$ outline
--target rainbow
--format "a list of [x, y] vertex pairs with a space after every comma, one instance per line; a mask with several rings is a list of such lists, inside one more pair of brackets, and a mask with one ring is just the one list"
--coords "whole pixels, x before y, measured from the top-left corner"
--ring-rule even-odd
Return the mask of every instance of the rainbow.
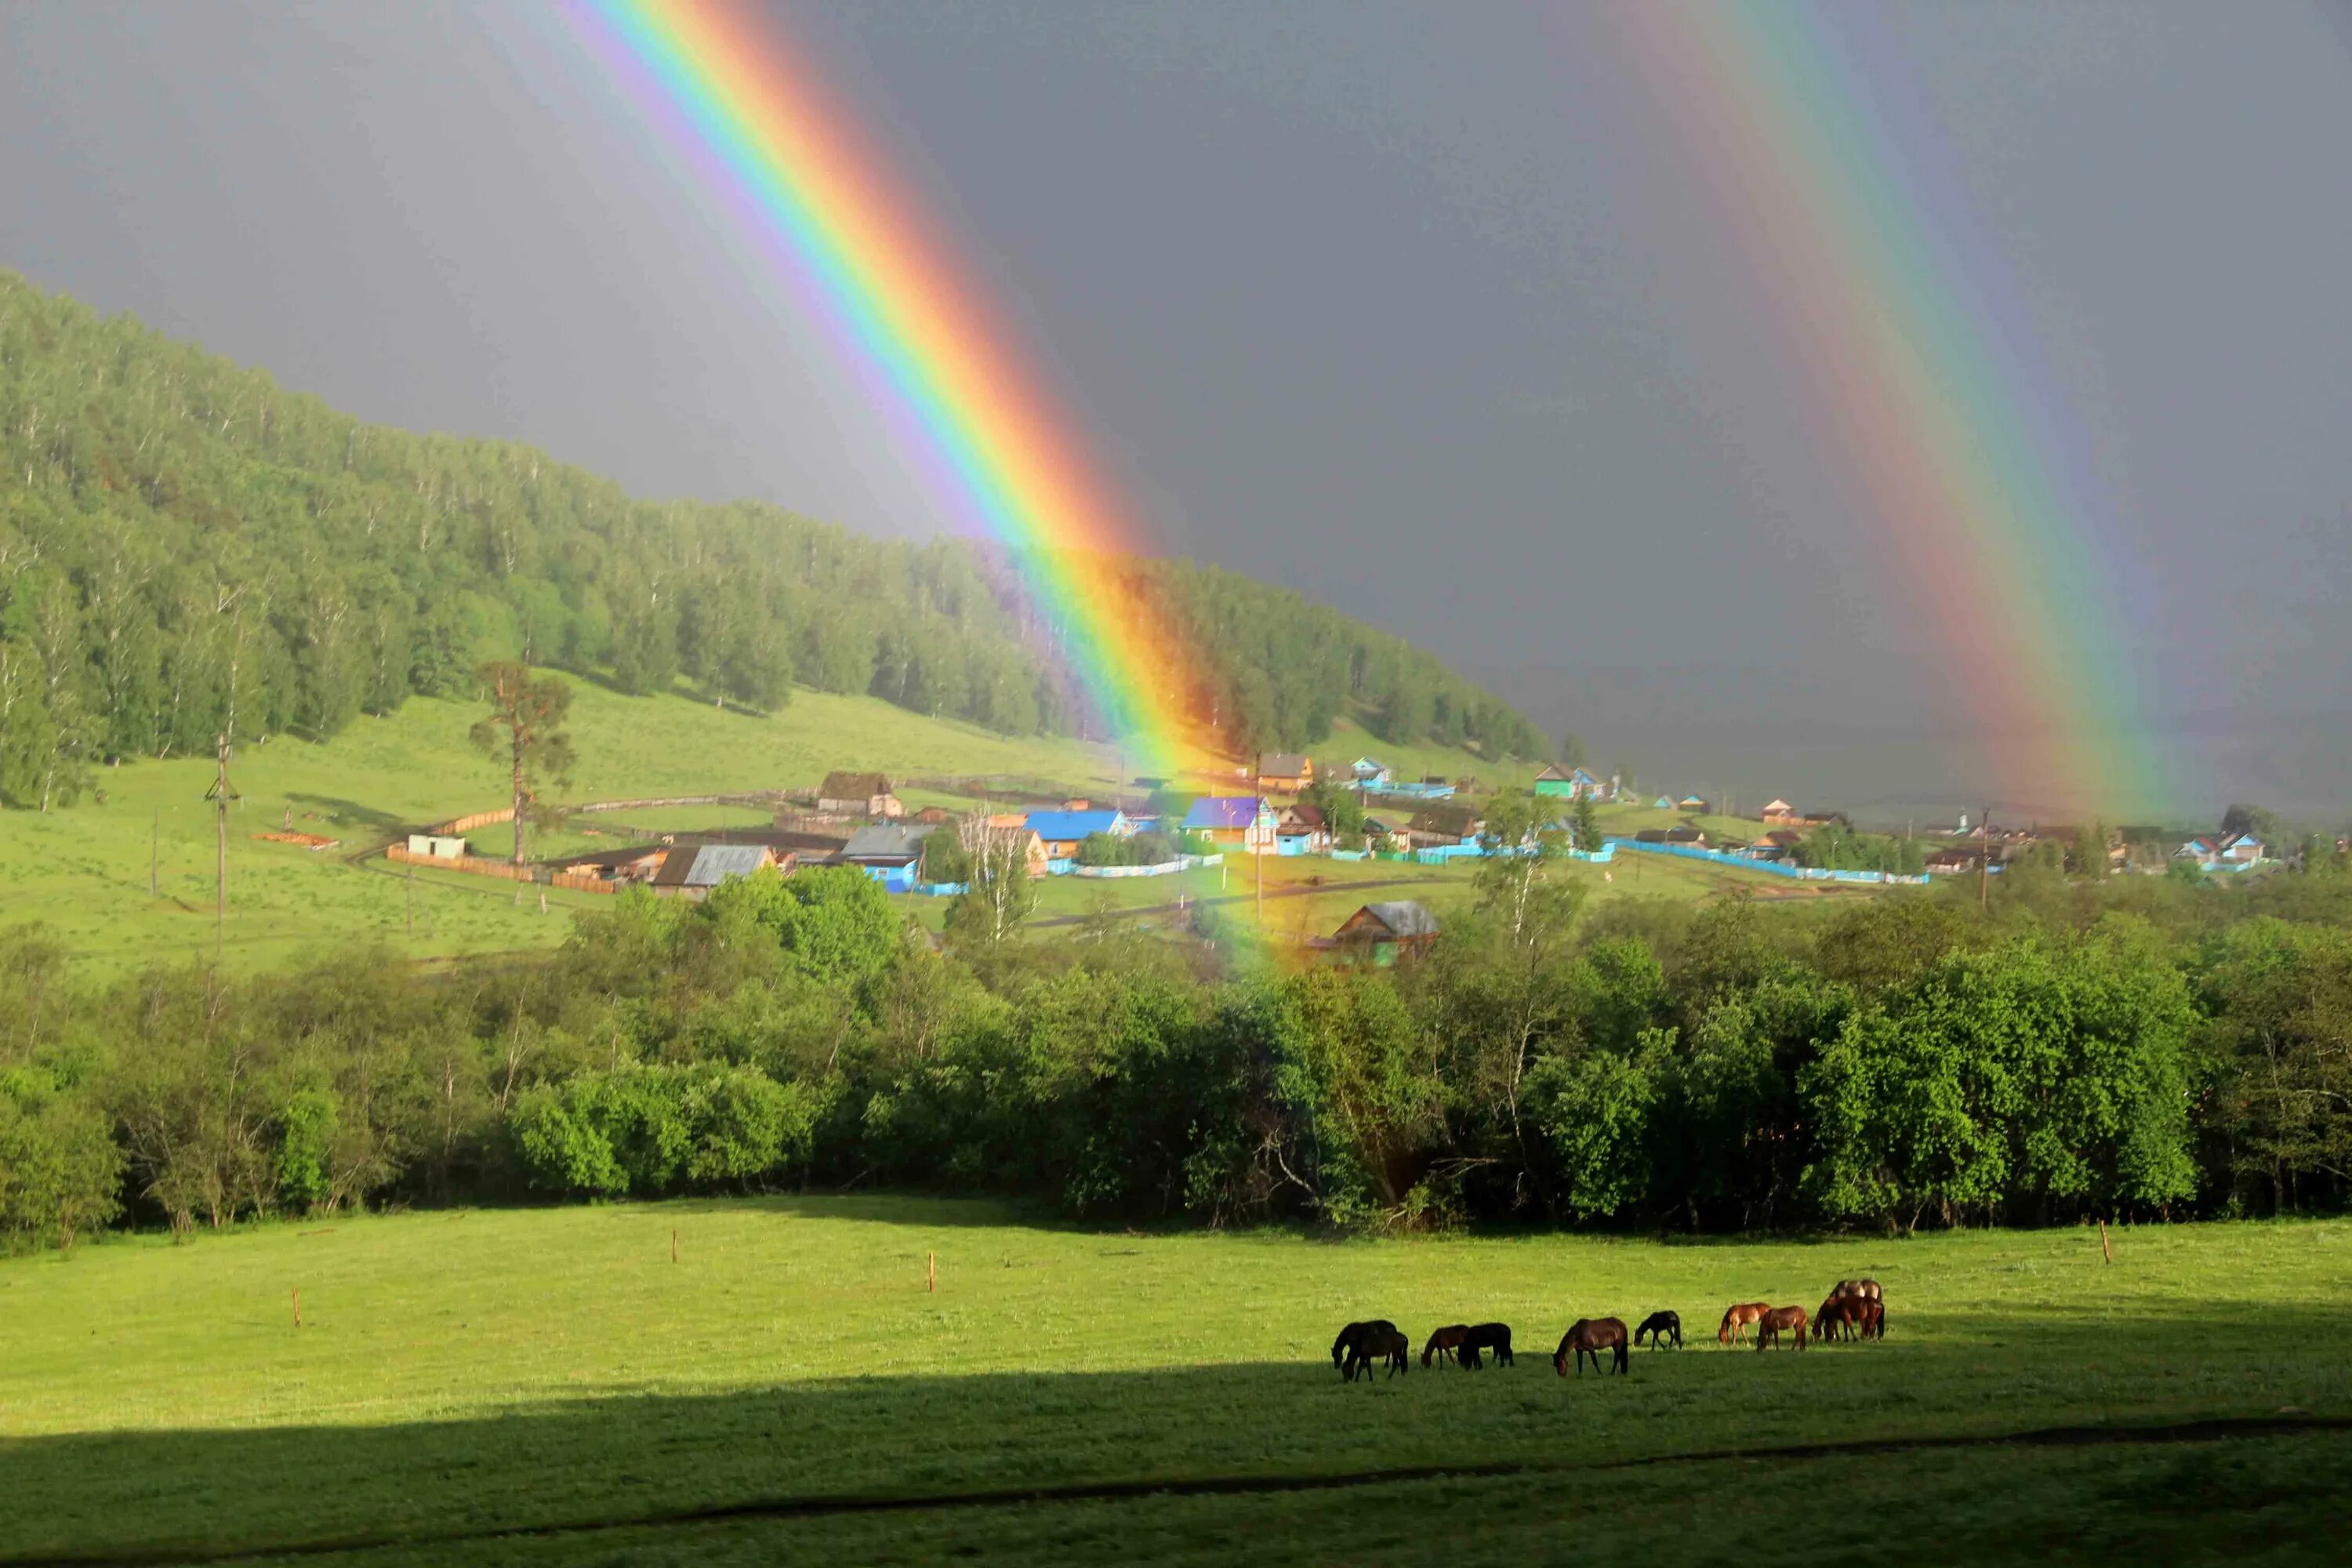
[[704, 171], [777, 268], [886, 397], [886, 408], [977, 527], [1003, 546], [1056, 634], [1061, 656], [1087, 695], [1102, 732], [1123, 746], [1130, 772], [1173, 775], [1194, 758], [1176, 677], [1187, 668], [1180, 640], [1139, 603], [1119, 563], [1139, 552], [1122, 512], [1089, 469], [1071, 428], [1034, 385], [944, 254], [784, 38], [719, 0], [600, 0], [576, 14], [583, 33], [638, 107]]
[[1877, 519], [1878, 569], [1919, 629], [1984, 752], [2000, 797], [2029, 810], [2133, 810], [2162, 805], [2165, 796], [2119, 601], [2128, 582], [2128, 551], [2114, 538], [2074, 419], [2032, 348], [2036, 334], [1999, 258], [1977, 228], [1895, 51], [1865, 7], [1840, 12], [1833, 26], [1814, 6], [1776, 0], [1700, 5], [1658, 1], [1612, 13], [1749, 288], [1814, 440], [1861, 516]]

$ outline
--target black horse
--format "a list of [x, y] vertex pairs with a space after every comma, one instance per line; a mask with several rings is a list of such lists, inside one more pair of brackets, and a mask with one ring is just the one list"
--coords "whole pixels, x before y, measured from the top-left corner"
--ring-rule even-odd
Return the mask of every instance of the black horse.
[[1408, 1338], [1391, 1325], [1376, 1323], [1366, 1325], [1366, 1331], [1350, 1349], [1342, 1371], [1345, 1381], [1353, 1382], [1360, 1372], [1370, 1381], [1370, 1372], [1376, 1363], [1386, 1362], [1391, 1376], [1409, 1372], [1410, 1342]]
[[1514, 1365], [1511, 1333], [1508, 1324], [1490, 1322], [1469, 1327], [1459, 1347], [1460, 1365], [1474, 1370], [1482, 1368], [1481, 1352], [1491, 1350], [1497, 1365]]
[[1386, 1320], [1371, 1320], [1349, 1323], [1340, 1331], [1331, 1347], [1331, 1360], [1335, 1370], [1343, 1370], [1343, 1360], [1351, 1358], [1367, 1335], [1376, 1331], [1396, 1332], [1395, 1324]]
[[1670, 1310], [1654, 1312], [1645, 1319], [1634, 1331], [1633, 1343], [1640, 1346], [1645, 1335], [1649, 1336], [1651, 1348], [1662, 1348], [1671, 1342], [1673, 1348], [1682, 1348], [1682, 1332], [1678, 1313]]

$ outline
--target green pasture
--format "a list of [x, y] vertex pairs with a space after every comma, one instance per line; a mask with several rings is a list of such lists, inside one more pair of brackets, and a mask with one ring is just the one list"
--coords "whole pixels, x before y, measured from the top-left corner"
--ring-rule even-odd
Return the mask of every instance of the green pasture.
[[[0, 1264], [0, 1559], [153, 1559], [373, 1545], [367, 1562], [913, 1561], [1509, 1563], [1637, 1552], [1663, 1561], [1808, 1561], [1874, 1543], [1894, 1559], [1959, 1562], [2141, 1552], [2163, 1560], [2242, 1545], [2315, 1562], [2352, 1493], [2352, 1402], [2343, 1285], [2352, 1275], [2352, 1222], [2118, 1229], [2109, 1265], [2095, 1230], [1679, 1244], [1549, 1235], [1337, 1242], [1290, 1233], [1141, 1232], [1056, 1226], [987, 1202], [836, 1196], [328, 1218], [194, 1239], [138, 1237]], [[1421, 1338], [1440, 1322], [1505, 1320], [1517, 1331], [1517, 1366], [1341, 1383], [1326, 1358], [1339, 1323], [1377, 1314]], [[1714, 1345], [1714, 1320], [1733, 1299], [1816, 1305], [1833, 1280], [1860, 1273], [1884, 1283], [1889, 1328], [1884, 1343], [1761, 1353]], [[1678, 1310], [1689, 1347], [1634, 1356], [1627, 1378], [1556, 1377], [1548, 1352], [1571, 1319]], [[2258, 1425], [2172, 1432], [2186, 1442], [2024, 1446], [2019, 1435], [2076, 1426], [2094, 1436], [2213, 1421]], [[839, 1511], [855, 1500], [917, 1503], [893, 1511]]]

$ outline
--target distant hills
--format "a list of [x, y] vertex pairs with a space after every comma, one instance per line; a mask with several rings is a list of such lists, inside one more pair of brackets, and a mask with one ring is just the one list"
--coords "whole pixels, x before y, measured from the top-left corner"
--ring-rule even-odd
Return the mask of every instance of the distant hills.
[[[251, 370], [0, 272], [0, 803], [68, 801], [100, 760], [209, 752], [215, 734], [331, 736], [362, 712], [389, 712], [412, 694], [460, 695], [481, 658], [519, 656], [644, 694], [687, 683], [707, 698], [764, 710], [788, 702], [793, 687], [879, 697], [916, 712], [978, 723], [1004, 735], [1087, 735], [1099, 727], [1053, 653], [1059, 633], [1002, 561], [972, 542], [872, 540], [761, 503], [653, 502], [530, 447], [370, 426]], [[1549, 748], [1521, 713], [1417, 647], [1286, 591], [1188, 561], [1134, 560], [1121, 581], [1181, 634], [1192, 651], [1162, 673], [1165, 695], [1235, 752], [1318, 744], [1343, 717], [1399, 745], [1465, 746], [1490, 758], [1538, 756]]]

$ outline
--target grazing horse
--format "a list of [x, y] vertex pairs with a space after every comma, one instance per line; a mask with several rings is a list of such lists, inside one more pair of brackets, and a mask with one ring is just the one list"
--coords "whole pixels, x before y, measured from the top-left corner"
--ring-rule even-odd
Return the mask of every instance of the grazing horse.
[[1369, 1384], [1370, 1370], [1376, 1362], [1386, 1361], [1391, 1377], [1409, 1371], [1411, 1350], [1409, 1339], [1392, 1325], [1372, 1325], [1351, 1350], [1343, 1373], [1346, 1381], [1353, 1382], [1360, 1371]]
[[1554, 1358], [1556, 1374], [1566, 1377], [1570, 1360], [1572, 1354], [1580, 1378], [1585, 1355], [1591, 1355], [1596, 1372], [1602, 1372], [1601, 1351], [1612, 1351], [1615, 1371], [1622, 1375], [1629, 1372], [1628, 1342], [1627, 1331], [1622, 1320], [1613, 1317], [1596, 1320], [1578, 1320], [1561, 1339]]
[[1745, 1342], [1747, 1327], [1759, 1321], [1770, 1308], [1764, 1301], [1733, 1305], [1726, 1310], [1718, 1333], [1718, 1343]]
[[1471, 1327], [1461, 1343], [1460, 1364], [1475, 1371], [1483, 1367], [1480, 1352], [1491, 1349], [1497, 1365], [1514, 1365], [1511, 1331], [1507, 1324], [1490, 1322]]
[[1422, 1363], [1425, 1369], [1432, 1365], [1433, 1356], [1439, 1359], [1452, 1358], [1461, 1365], [1460, 1350], [1470, 1331], [1467, 1324], [1456, 1324], [1440, 1328], [1430, 1334], [1422, 1354]]
[[1867, 1321], [1869, 1304], [1861, 1298], [1833, 1294], [1821, 1305], [1812, 1326], [1812, 1336], [1817, 1342], [1833, 1342], [1843, 1335], [1849, 1338], [1862, 1337]]
[[1801, 1352], [1806, 1348], [1808, 1334], [1808, 1316], [1800, 1305], [1768, 1310], [1758, 1321], [1757, 1347], [1759, 1352], [1777, 1342], [1781, 1331], [1793, 1331], [1797, 1349]]
[[1343, 1358], [1350, 1357], [1367, 1334], [1379, 1331], [1395, 1331], [1395, 1325], [1387, 1320], [1371, 1320], [1349, 1323], [1340, 1331], [1331, 1349], [1331, 1358], [1335, 1370], [1341, 1370]]
[[1840, 1281], [1832, 1292], [1832, 1300], [1853, 1303], [1857, 1309], [1848, 1317], [1853, 1332], [1862, 1338], [1884, 1338], [1883, 1290], [1875, 1279], [1863, 1279]]
[[1651, 1313], [1633, 1332], [1633, 1344], [1640, 1345], [1645, 1335], [1649, 1336], [1651, 1349], [1664, 1348], [1670, 1341], [1674, 1347], [1679, 1349], [1682, 1345], [1682, 1331], [1678, 1313], [1668, 1310]]

